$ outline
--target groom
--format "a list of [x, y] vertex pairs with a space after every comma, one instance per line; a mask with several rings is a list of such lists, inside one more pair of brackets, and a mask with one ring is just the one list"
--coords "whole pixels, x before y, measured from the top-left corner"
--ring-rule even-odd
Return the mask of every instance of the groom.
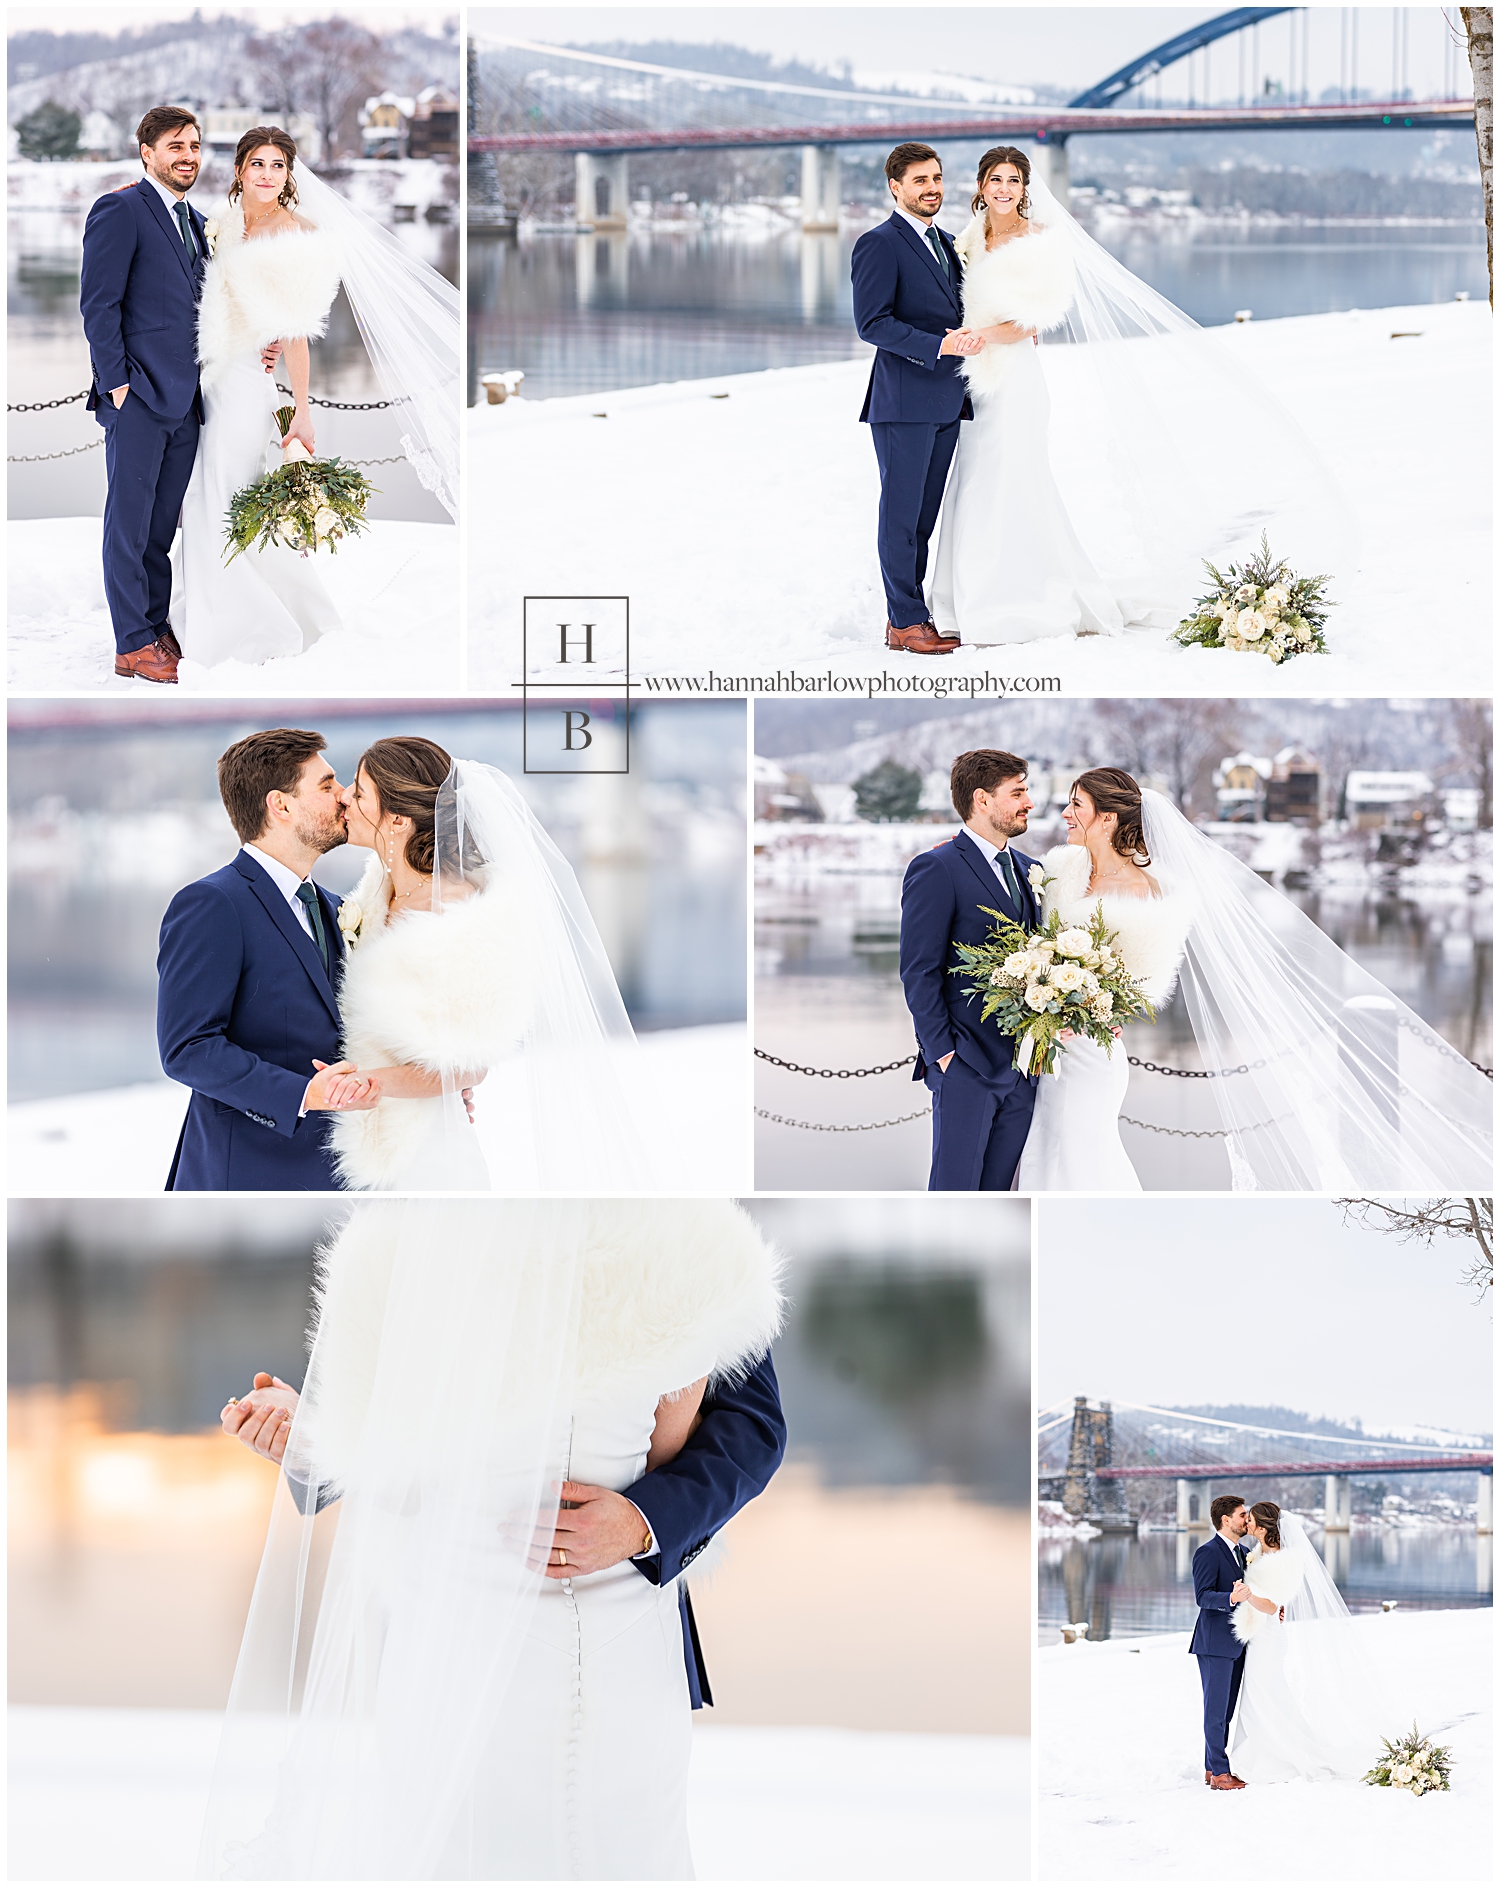
[[115, 675], [174, 685], [181, 650], [168, 621], [171, 593], [170, 549], [194, 463], [204, 416], [197, 362], [197, 315], [207, 251], [203, 216], [184, 201], [200, 170], [200, 131], [194, 115], [181, 107], [157, 106], [147, 112], [135, 133], [145, 175], [136, 185], [99, 197], [89, 212], [84, 232], [80, 304], [93, 375], [86, 406], [105, 429], [107, 492], [103, 521], [104, 584], [116, 642]]
[[1195, 1599], [1200, 1612], [1188, 1650], [1198, 1658], [1203, 1695], [1206, 1785], [1217, 1790], [1239, 1790], [1247, 1786], [1231, 1773], [1228, 1756], [1229, 1731], [1243, 1679], [1245, 1648], [1233, 1635], [1230, 1617], [1233, 1607], [1251, 1596], [1243, 1580], [1247, 1557], [1244, 1540], [1249, 1528], [1249, 1517], [1243, 1498], [1237, 1495], [1215, 1496], [1209, 1510], [1215, 1534], [1195, 1552], [1192, 1564]]
[[952, 803], [965, 826], [954, 838], [911, 860], [902, 887], [899, 972], [919, 1043], [913, 1080], [925, 1081], [932, 1095], [933, 1151], [929, 1190], [1009, 1191], [1029, 1131], [1037, 1081], [1014, 1070], [1012, 1042], [991, 1023], [980, 1023], [980, 1000], [963, 995], [964, 979], [948, 973], [962, 962], [955, 946], [981, 944], [995, 925], [984, 906], [1030, 928], [1041, 920], [1029, 874], [1035, 863], [1010, 843], [1025, 831], [1033, 805], [1026, 788], [1027, 762], [1002, 750], [977, 750], [958, 756], [951, 769]]
[[[560, 1511], [546, 1570], [549, 1579], [582, 1577], [628, 1561], [641, 1576], [657, 1587], [680, 1577], [726, 1523], [767, 1486], [785, 1453], [786, 1431], [775, 1370], [769, 1353], [743, 1380], [717, 1379], [704, 1395], [699, 1422], [676, 1457], [637, 1480], [623, 1494], [592, 1485], [564, 1482], [561, 1499], [573, 1505]], [[254, 1451], [280, 1464], [283, 1459], [298, 1392], [264, 1371], [255, 1377], [253, 1399], [229, 1403], [221, 1414], [222, 1428]], [[678, 1595], [689, 1696], [694, 1710], [714, 1702], [686, 1581], [679, 1581]], [[288, 1475], [291, 1492], [304, 1514], [309, 1508], [308, 1484]], [[319, 1512], [339, 1496], [336, 1486], [317, 1490], [315, 1506]]]
[[878, 548], [888, 612], [886, 647], [924, 655], [952, 653], [961, 639], [938, 635], [922, 593], [929, 548], [962, 420], [974, 417], [958, 359], [981, 352], [985, 343], [962, 326], [961, 262], [952, 241], [933, 221], [943, 204], [943, 173], [937, 154], [926, 144], [904, 142], [891, 152], [884, 167], [894, 208], [888, 220], [859, 237], [852, 254], [853, 311], [860, 338], [877, 348], [860, 420], [870, 425], [881, 479]]
[[[157, 1035], [164, 1073], [193, 1089], [166, 1190], [334, 1190], [339, 1186], [325, 1138], [326, 1083], [340, 1064], [340, 1017], [336, 988], [345, 958], [335, 899], [308, 877], [318, 857], [348, 841], [339, 783], [322, 753], [325, 738], [310, 730], [276, 729], [253, 734], [227, 750], [217, 766], [221, 797], [243, 847], [231, 863], [175, 894], [159, 932]], [[366, 1098], [344, 1106], [371, 1108], [380, 1100], [378, 1081]]]

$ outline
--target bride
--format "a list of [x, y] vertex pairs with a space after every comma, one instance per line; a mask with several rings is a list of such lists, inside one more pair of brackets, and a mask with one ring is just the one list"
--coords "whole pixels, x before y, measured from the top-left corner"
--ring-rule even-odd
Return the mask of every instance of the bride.
[[[341, 1181], [352, 1189], [438, 1191], [649, 1190], [653, 1170], [638, 1128], [651, 1117], [631, 1028], [601, 941], [571, 869], [502, 772], [452, 757], [421, 736], [379, 739], [360, 758], [353, 783], [343, 791], [348, 842], [373, 854], [355, 893], [339, 907], [347, 960], [339, 992], [345, 1069], [329, 1076], [330, 1140]], [[377, 1106], [342, 1112], [375, 1091]], [[472, 1091], [473, 1126], [465, 1109], [465, 1091]]]
[[[1205, 1074], [1191, 1083], [1203, 1132], [1223, 1139], [1232, 1189], [1337, 1193], [1403, 1189], [1483, 1191], [1493, 1170], [1490, 1083], [1415, 1013], [1338, 947], [1300, 908], [1195, 827], [1165, 798], [1118, 769], [1104, 767], [1078, 776], [1064, 814], [1069, 842], [1046, 855], [1044, 908], [1083, 925], [1097, 904], [1118, 934], [1125, 964], [1155, 1006], [1166, 1001], [1177, 978]], [[1110, 1052], [1074, 1037], [1064, 1047], [1055, 1076], [1042, 1076], [1015, 1183], [1020, 1190], [1138, 1191], [1142, 1188], [1120, 1140], [1118, 1117], [1130, 1076], [1122, 1040]]]
[[[693, 1875], [686, 1814], [697, 1640], [678, 1569], [775, 1471], [785, 1436], [768, 1353], [783, 1316], [778, 1259], [745, 1214], [728, 1201], [391, 1203], [359, 1205], [319, 1262], [311, 1354], [302, 1395], [272, 1380], [224, 1410], [224, 1427], [284, 1466], [231, 1694], [197, 1872], [213, 1879], [685, 1879]], [[602, 1496], [632, 1522], [623, 1548], [590, 1547], [576, 1511]], [[673, 1478], [669, 1466], [687, 1448], [697, 1465]], [[598, 1571], [565, 1573], [592, 1552]]]
[[[962, 258], [964, 326], [983, 337], [983, 351], [961, 360], [975, 417], [962, 427], [944, 500], [928, 605], [938, 633], [988, 645], [1060, 635], [1120, 634], [1129, 623], [1174, 624], [1201, 585], [1201, 562], [1252, 552], [1267, 530], [1279, 554], [1316, 571], [1335, 567], [1352, 546], [1351, 526], [1335, 483], [1290, 414], [1240, 363], [1241, 348], [1193, 322], [1096, 243], [1039, 178], [1023, 150], [1002, 145], [980, 158], [971, 222], [953, 244]], [[1073, 440], [1071, 494], [1087, 548], [1052, 475], [1049, 446], [1056, 435]], [[1051, 387], [1038, 340], [1043, 333], [1072, 344], [1057, 360]], [[1055, 435], [1053, 401], [1065, 402]]]
[[1231, 1610], [1231, 1631], [1247, 1651], [1229, 1752], [1231, 1773], [1248, 1784], [1363, 1776], [1380, 1752], [1380, 1721], [1373, 1699], [1377, 1689], [1367, 1664], [1371, 1641], [1359, 1640], [1351, 1615], [1298, 1517], [1265, 1500], [1250, 1508], [1249, 1530], [1257, 1542], [1242, 1579], [1250, 1595]]
[[228, 208], [207, 229], [210, 247], [199, 314], [198, 349], [205, 418], [174, 557], [172, 621], [185, 658], [212, 666], [231, 659], [252, 663], [301, 652], [343, 623], [311, 555], [276, 544], [244, 551], [225, 563], [227, 517], [233, 496], [281, 461], [274, 410], [283, 403], [271, 365], [281, 352], [296, 408], [286, 439], [317, 455], [309, 402], [310, 342], [323, 335], [342, 281], [377, 373], [402, 420], [402, 451], [451, 513], [455, 511], [458, 418], [443, 409], [457, 400], [458, 324], [456, 291], [312, 173], [296, 169], [296, 144], [284, 128], [263, 125], [246, 132], [237, 145]]

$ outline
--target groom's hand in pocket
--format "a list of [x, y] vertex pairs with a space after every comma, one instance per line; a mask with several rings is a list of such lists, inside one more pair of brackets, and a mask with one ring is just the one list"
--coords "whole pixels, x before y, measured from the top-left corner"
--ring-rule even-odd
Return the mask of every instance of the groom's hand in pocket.
[[122, 407], [129, 390], [128, 383], [127, 385], [111, 390], [110, 397], [117, 410]]
[[937, 1065], [942, 1072], [946, 1073], [949, 1066], [956, 1052], [955, 1050], [940, 1058]]

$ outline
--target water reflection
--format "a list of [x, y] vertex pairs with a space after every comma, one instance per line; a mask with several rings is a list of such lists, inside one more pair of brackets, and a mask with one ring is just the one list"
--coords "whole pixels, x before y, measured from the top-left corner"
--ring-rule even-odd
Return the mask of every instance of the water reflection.
[[[1207, 1537], [1198, 1531], [1173, 1534], [1109, 1535], [1089, 1541], [1042, 1539], [1039, 1555], [1039, 1644], [1054, 1644], [1062, 1624], [1088, 1622], [1091, 1640], [1191, 1631], [1197, 1616], [1192, 1587], [1191, 1556]], [[1415, 1528], [1355, 1527], [1350, 1533], [1312, 1536], [1352, 1613], [1376, 1612], [1384, 1601], [1397, 1601], [1402, 1610], [1434, 1610], [1490, 1606], [1492, 1593], [1492, 1540], [1476, 1534], [1472, 1524]]]
[[[862, 351], [853, 327], [848, 261], [859, 231], [804, 236], [791, 225], [761, 233], [704, 226], [585, 234], [532, 234], [519, 241], [485, 237], [469, 244], [471, 404], [482, 372], [523, 369], [527, 397], [539, 398], [853, 358]], [[1478, 301], [1486, 295], [1483, 228], [1197, 228], [1170, 233], [1105, 222], [1096, 234], [1129, 268], [1206, 326], [1226, 323], [1248, 305], [1258, 318], [1446, 301], [1462, 290]]]

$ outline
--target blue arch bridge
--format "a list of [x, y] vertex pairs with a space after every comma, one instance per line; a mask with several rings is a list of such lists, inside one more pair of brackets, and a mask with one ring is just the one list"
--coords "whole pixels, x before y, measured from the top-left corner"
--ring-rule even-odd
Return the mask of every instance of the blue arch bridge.
[[[840, 149], [932, 138], [1015, 142], [1033, 146], [1033, 166], [1066, 201], [1070, 136], [1217, 131], [1436, 129], [1473, 126], [1473, 98], [1412, 99], [1401, 82], [1404, 21], [1397, 19], [1391, 100], [1359, 99], [1356, 60], [1341, 47], [1341, 89], [1354, 95], [1336, 102], [1310, 97], [1307, 8], [1231, 9], [1153, 47], [1061, 106], [976, 106], [732, 78], [611, 58], [517, 40], [491, 42], [524, 57], [498, 113], [504, 128], [475, 133], [477, 85], [471, 59], [471, 221], [506, 221], [484, 167], [491, 154], [548, 152], [576, 160], [576, 217], [594, 229], [624, 228], [628, 214], [630, 154], [664, 151], [801, 148], [801, 227], [811, 233], [838, 229]], [[1281, 17], [1288, 25], [1288, 85], [1246, 97], [1243, 82], [1239, 103], [1164, 108], [1143, 103], [1142, 88], [1176, 65], [1208, 54], [1216, 42], [1256, 35], [1262, 23]], [[613, 70], [633, 78], [620, 86], [630, 103], [601, 103], [601, 76]], [[591, 76], [568, 79], [571, 62]]]
[[[1094, 1404], [1080, 1396], [1073, 1403], [1065, 1468], [1040, 1472], [1039, 1489], [1044, 1498], [1059, 1499], [1070, 1518], [1091, 1523], [1106, 1532], [1135, 1532], [1142, 1515], [1131, 1508], [1129, 1493], [1132, 1484], [1175, 1484], [1177, 1532], [1208, 1531], [1213, 1493], [1252, 1493], [1248, 1483], [1323, 1479], [1324, 1533], [1348, 1534], [1352, 1516], [1352, 1479], [1381, 1475], [1460, 1475], [1477, 1480], [1476, 1527], [1482, 1537], [1493, 1532], [1493, 1453], [1467, 1449], [1437, 1450], [1426, 1444], [1393, 1444], [1387, 1439], [1371, 1440], [1367, 1457], [1353, 1456], [1354, 1440], [1270, 1429], [1137, 1405]], [[1180, 1442], [1182, 1455], [1200, 1452], [1199, 1460], [1174, 1459], [1162, 1451], [1164, 1429]], [[1128, 1435], [1117, 1421], [1117, 1410], [1136, 1418]], [[1061, 1416], [1043, 1426], [1042, 1434], [1058, 1430], [1070, 1417]], [[1293, 1444], [1291, 1448], [1265, 1450], [1266, 1441]], [[1147, 1426], [1138, 1422], [1141, 1415], [1165, 1419]], [[1238, 1450], [1252, 1449], [1246, 1460], [1237, 1459]]]

